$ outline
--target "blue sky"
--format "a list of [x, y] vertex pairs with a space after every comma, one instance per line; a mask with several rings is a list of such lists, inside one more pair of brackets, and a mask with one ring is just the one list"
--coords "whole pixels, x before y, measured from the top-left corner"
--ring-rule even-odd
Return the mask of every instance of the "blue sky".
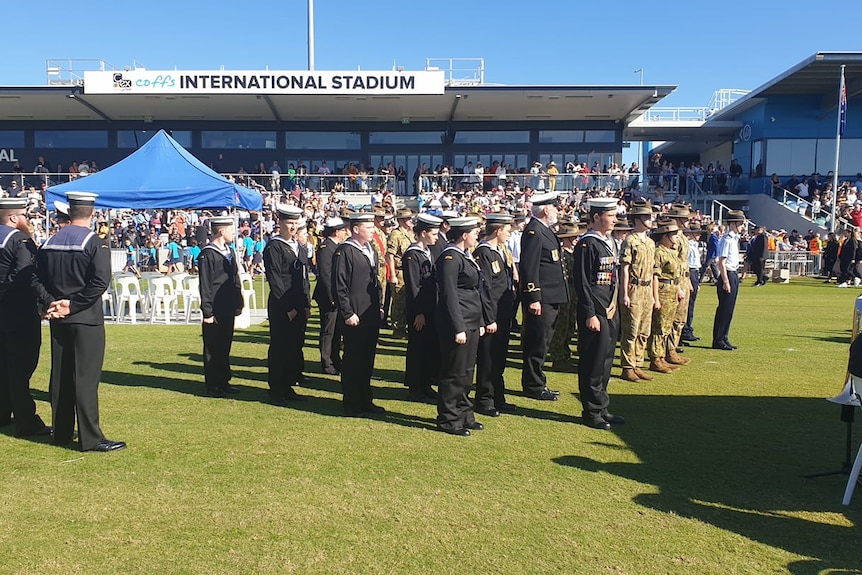
[[[409, 70], [420, 70], [428, 57], [484, 57], [487, 82], [517, 85], [578, 84], [638, 84], [639, 76], [632, 71], [644, 67], [644, 84], [678, 85], [678, 90], [659, 105], [706, 106], [714, 90], [721, 88], [753, 89], [817, 51], [862, 49], [858, 28], [849, 17], [860, 13], [856, 0], [824, 0], [806, 4], [728, 0], [718, 3], [666, 0], [654, 3], [622, 1], [617, 3], [550, 0], [532, 2], [453, 0], [418, 2], [410, 0], [315, 0], [316, 68], [329, 70], [390, 69], [395, 62]], [[306, 0], [266, 0], [201, 2], [154, 0], [138, 3], [97, 0], [82, 0], [76, 3], [43, 0], [37, 3], [16, 2], [4, 7], [4, 56], [0, 65], [1, 85], [45, 85], [46, 58], [98, 58], [120, 67], [136, 61], [150, 69], [269, 69], [301, 70], [307, 67]], [[838, 30], [831, 29], [830, 15], [839, 17]]]

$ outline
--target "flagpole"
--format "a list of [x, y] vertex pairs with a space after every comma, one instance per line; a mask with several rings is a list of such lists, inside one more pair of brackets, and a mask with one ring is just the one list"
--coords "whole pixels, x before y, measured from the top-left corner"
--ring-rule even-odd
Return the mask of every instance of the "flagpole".
[[842, 124], [843, 114], [846, 114], [845, 85], [845, 65], [841, 65], [840, 70], [840, 82], [838, 96], [835, 154], [835, 162], [833, 174], [833, 185], [832, 210], [830, 231], [834, 233], [836, 228], [836, 209], [838, 197], [839, 166], [841, 138], [842, 134]]

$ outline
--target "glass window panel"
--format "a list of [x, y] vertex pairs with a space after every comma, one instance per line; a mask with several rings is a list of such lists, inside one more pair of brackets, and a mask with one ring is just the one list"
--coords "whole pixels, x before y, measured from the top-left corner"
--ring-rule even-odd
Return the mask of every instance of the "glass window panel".
[[541, 130], [539, 133], [539, 143], [542, 144], [567, 143], [580, 143], [584, 142], [584, 130]]
[[616, 141], [616, 132], [612, 130], [587, 130], [585, 133], [585, 142], [592, 143], [612, 143]]
[[202, 148], [207, 149], [276, 149], [277, 145], [276, 132], [272, 131], [201, 131]]
[[353, 132], [286, 132], [286, 147], [288, 150], [295, 149], [324, 149], [357, 150], [361, 148], [361, 139], [359, 133]]
[[35, 148], [71, 149], [78, 148], [108, 148], [108, 133], [104, 130], [39, 130], [34, 132], [35, 138]]
[[0, 148], [20, 148], [24, 147], [24, 130], [20, 131], [0, 131]]
[[379, 144], [441, 144], [441, 133], [437, 131], [431, 132], [373, 132], [369, 134], [369, 143], [374, 145]]
[[457, 131], [454, 142], [456, 144], [500, 144], [529, 143], [530, 134], [529, 131]]
[[[117, 133], [117, 147], [121, 149], [134, 149], [141, 146], [152, 138], [159, 131], [155, 130], [119, 130]], [[185, 148], [191, 147], [191, 131], [169, 131], [169, 135], [182, 146]]]

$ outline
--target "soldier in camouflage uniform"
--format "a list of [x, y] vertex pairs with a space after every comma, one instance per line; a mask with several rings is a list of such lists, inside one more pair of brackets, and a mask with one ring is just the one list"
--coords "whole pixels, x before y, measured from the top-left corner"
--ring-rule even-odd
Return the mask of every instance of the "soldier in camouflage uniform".
[[[558, 315], [549, 348], [550, 357], [553, 364], [553, 369], [557, 371], [575, 371], [576, 367], [571, 362], [572, 354], [570, 344], [572, 336], [575, 330], [577, 304], [576, 300], [560, 304]], [[574, 294], [573, 273], [574, 246], [580, 234], [577, 223], [561, 222], [555, 235], [560, 239], [562, 246], [561, 253], [564, 276], [569, 286], [570, 294]]]
[[375, 252], [377, 264], [377, 274], [379, 285], [381, 292], [381, 301], [384, 301], [385, 291], [387, 283], [387, 269], [385, 263], [385, 257], [387, 241], [387, 235], [384, 224], [387, 213], [384, 207], [375, 207], [371, 212], [375, 215], [374, 220], [375, 228], [372, 237], [371, 244]]
[[675, 246], [681, 265], [680, 288], [685, 296], [678, 303], [673, 322], [673, 347], [676, 352], [680, 350], [682, 333], [687, 322], [689, 302], [693, 290], [688, 265], [690, 247], [687, 238], [684, 233], [691, 215], [687, 206], [682, 204], [674, 204], [668, 213], [669, 217], [675, 219], [678, 229]]
[[673, 340], [673, 322], [678, 304], [684, 297], [680, 284], [682, 266], [675, 246], [679, 229], [673, 220], [661, 220], [652, 237], [656, 243], [653, 289], [654, 308], [653, 312], [652, 331], [649, 341], [650, 369], [662, 373], [672, 373], [683, 363], [677, 355]]
[[622, 379], [634, 382], [653, 378], [642, 369], [647, 344], [650, 337], [653, 307], [653, 274], [655, 263], [655, 244], [648, 234], [652, 226], [652, 209], [647, 201], [633, 203], [628, 213], [633, 225], [633, 232], [623, 241], [620, 254], [621, 268], [620, 280], [621, 308], [621, 326], [620, 349], [622, 373]]
[[407, 338], [407, 328], [405, 314], [405, 298], [401, 259], [403, 254], [414, 241], [413, 228], [413, 218], [415, 214], [412, 210], [405, 208], [397, 210], [396, 215], [398, 227], [390, 233], [387, 243], [386, 256], [386, 261], [388, 281], [392, 285], [391, 322], [394, 338]]

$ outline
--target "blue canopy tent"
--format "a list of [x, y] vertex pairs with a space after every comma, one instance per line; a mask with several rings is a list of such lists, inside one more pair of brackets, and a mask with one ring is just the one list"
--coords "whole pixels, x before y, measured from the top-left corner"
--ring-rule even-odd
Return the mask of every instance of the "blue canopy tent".
[[65, 193], [71, 191], [84, 191], [98, 194], [96, 208], [134, 209], [157, 208], [220, 208], [239, 207], [249, 210], [261, 210], [262, 198], [259, 193], [228, 180], [207, 167], [161, 129], [155, 136], [133, 153], [118, 163], [96, 173], [67, 183], [50, 187], [47, 191], [47, 206], [52, 209], [56, 200], [65, 200]]

